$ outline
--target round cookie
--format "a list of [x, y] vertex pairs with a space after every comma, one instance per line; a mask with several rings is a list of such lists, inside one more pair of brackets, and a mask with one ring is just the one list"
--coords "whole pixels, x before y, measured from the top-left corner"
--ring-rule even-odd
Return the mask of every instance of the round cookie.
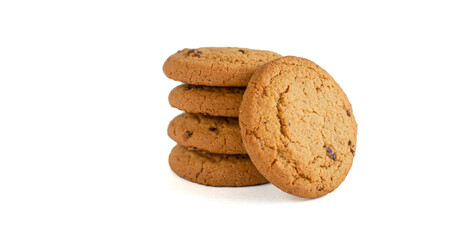
[[184, 49], [170, 56], [164, 63], [163, 70], [166, 76], [171, 79], [190, 84], [212, 86], [246, 86], [253, 73], [268, 61], [281, 57], [279, 54], [269, 51], [257, 50], [242, 48], [220, 47], [205, 47], [207, 48], [189, 49]]
[[233, 117], [238, 117], [239, 113], [239, 109], [245, 88], [231, 87], [212, 87], [193, 85], [182, 84], [182, 85], [176, 87], [169, 93], [169, 102], [171, 106], [190, 113], [201, 113], [214, 116]]
[[183, 146], [177, 145], [172, 150], [169, 156], [169, 164], [173, 172], [174, 172], [179, 176], [193, 182], [206, 185], [215, 186], [248, 186], [267, 183], [268, 182], [257, 170], [247, 155], [233, 155], [215, 154], [194, 150], [189, 150]]
[[239, 119], [244, 145], [251, 159], [258, 170], [273, 184], [285, 192], [301, 197], [310, 198], [317, 198], [333, 191], [343, 182], [351, 167], [356, 147], [357, 126], [349, 100], [341, 88], [327, 72], [311, 61], [303, 58], [293, 57], [285, 57], [270, 62], [256, 72], [251, 79], [245, 92], [241, 106]]
[[246, 151], [243, 145], [238, 120], [237, 118], [217, 117], [208, 116], [201, 114], [183, 113], [174, 118], [170, 123], [168, 127], [168, 135], [179, 144], [183, 146], [207, 151], [212, 153], [225, 154], [246, 154]]

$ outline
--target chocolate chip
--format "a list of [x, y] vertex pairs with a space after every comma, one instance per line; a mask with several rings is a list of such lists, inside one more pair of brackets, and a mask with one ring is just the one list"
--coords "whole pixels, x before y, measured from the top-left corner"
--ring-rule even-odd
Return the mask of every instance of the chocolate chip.
[[351, 114], [350, 110], [346, 110], [347, 116], [349, 116], [350, 118]]
[[194, 133], [190, 131], [186, 131], [185, 133], [185, 137], [186, 139], [190, 138], [193, 134]]
[[189, 84], [187, 85], [185, 90], [189, 90], [193, 88], [193, 86]]
[[209, 131], [213, 132], [217, 130], [218, 129], [214, 127], [211, 127], [210, 126]]
[[351, 140], [349, 140], [348, 143], [349, 147], [350, 145], [350, 150], [353, 155], [355, 155], [355, 152], [354, 147], [356, 146], [353, 145]]
[[207, 153], [203, 150], [199, 149], [195, 147], [188, 147], [188, 150], [197, 152], [198, 153]]
[[202, 51], [198, 51], [198, 49], [190, 49], [187, 53], [187, 55], [192, 55], [194, 57], [199, 57], [202, 53]]
[[333, 151], [330, 146], [326, 147], [325, 145], [324, 147], [327, 151], [329, 155], [331, 155]]
[[244, 54], [245, 52], [245, 51], [241, 49], [238, 51]]
[[335, 161], [337, 156], [336, 153], [334, 153], [331, 147], [332, 146], [325, 147], [327, 146], [324, 146], [325, 150], [326, 148], [327, 154], [331, 159]]

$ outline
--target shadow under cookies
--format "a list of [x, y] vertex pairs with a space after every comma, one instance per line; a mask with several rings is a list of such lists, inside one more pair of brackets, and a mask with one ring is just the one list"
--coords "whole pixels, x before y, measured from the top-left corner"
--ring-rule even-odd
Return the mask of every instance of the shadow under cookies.
[[206, 186], [188, 181], [180, 177], [173, 173], [168, 175], [168, 183], [173, 190], [201, 198], [213, 199], [221, 202], [240, 203], [262, 204], [270, 203], [268, 204], [295, 202], [302, 202], [313, 201], [310, 199], [306, 199], [293, 196], [282, 191], [277, 188], [270, 183], [252, 186], [242, 187], [220, 187]]

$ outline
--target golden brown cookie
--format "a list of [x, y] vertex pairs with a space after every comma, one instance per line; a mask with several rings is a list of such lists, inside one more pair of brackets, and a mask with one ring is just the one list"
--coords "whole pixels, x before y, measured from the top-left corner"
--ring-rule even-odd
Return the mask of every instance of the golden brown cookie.
[[248, 186], [267, 183], [268, 182], [257, 170], [247, 155], [236, 155], [215, 154], [194, 150], [189, 150], [183, 146], [177, 145], [172, 150], [169, 157], [169, 164], [173, 172], [174, 172], [179, 176], [193, 182], [206, 185], [215, 186]]
[[170, 123], [168, 127], [168, 135], [179, 144], [183, 146], [207, 151], [212, 153], [225, 154], [246, 154], [246, 151], [243, 145], [238, 120], [237, 118], [217, 117], [208, 116], [201, 114], [183, 113], [174, 118]]
[[303, 58], [293, 57], [285, 57], [270, 62], [256, 72], [251, 79], [245, 92], [241, 106], [239, 120], [245, 147], [251, 159], [259, 171], [273, 184], [285, 192], [301, 197], [310, 198], [317, 198], [333, 191], [343, 182], [351, 167], [356, 147], [357, 126], [349, 100], [341, 88], [327, 72], [311, 61]]
[[238, 87], [242, 86], [246, 86], [253, 73], [260, 67], [269, 61], [281, 57], [279, 54], [269, 51], [257, 50], [242, 48], [220, 47], [207, 47], [195, 49], [184, 49], [170, 56], [164, 63], [163, 70], [167, 77], [185, 83], [197, 85], [216, 86], [234, 86]]
[[231, 87], [212, 87], [193, 85], [181, 84], [183, 85], [178, 86], [171, 91], [169, 95], [169, 102], [171, 106], [190, 113], [201, 113], [214, 116], [233, 117], [238, 117], [239, 113], [239, 109], [245, 88]]

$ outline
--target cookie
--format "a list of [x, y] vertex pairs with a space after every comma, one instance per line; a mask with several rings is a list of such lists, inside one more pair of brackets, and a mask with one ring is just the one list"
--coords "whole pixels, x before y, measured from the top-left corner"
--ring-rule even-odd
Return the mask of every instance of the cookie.
[[311, 61], [303, 58], [293, 57], [285, 57], [270, 62], [256, 72], [251, 79], [245, 92], [241, 106], [239, 119], [244, 145], [251, 159], [258, 170], [273, 184], [285, 192], [304, 198], [316, 198], [332, 192], [343, 182], [351, 167], [356, 148], [357, 125], [350, 102], [341, 88], [327, 72]]
[[184, 49], [170, 56], [164, 63], [163, 70], [166, 76], [171, 79], [190, 84], [212, 86], [234, 86], [238, 87], [242, 86], [246, 86], [253, 73], [268, 61], [281, 57], [279, 54], [269, 51], [257, 50], [242, 48], [220, 47], [205, 47], [207, 48], [189, 49]]
[[201, 113], [215, 116], [234, 117], [238, 117], [239, 113], [239, 109], [245, 88], [231, 87], [212, 87], [193, 85], [188, 85], [185, 84], [178, 86], [171, 91], [169, 95], [169, 102], [171, 106], [190, 113]]
[[183, 113], [174, 118], [170, 123], [168, 127], [168, 135], [179, 144], [183, 146], [207, 151], [212, 153], [225, 154], [246, 154], [241, 137], [239, 125], [237, 118], [217, 117], [208, 116], [201, 114]]
[[189, 150], [183, 146], [177, 145], [172, 150], [169, 156], [169, 164], [173, 172], [174, 172], [179, 176], [193, 182], [206, 185], [215, 186], [247, 186], [263, 184], [268, 182], [257, 170], [247, 155], [237, 155], [215, 154], [194, 150]]

